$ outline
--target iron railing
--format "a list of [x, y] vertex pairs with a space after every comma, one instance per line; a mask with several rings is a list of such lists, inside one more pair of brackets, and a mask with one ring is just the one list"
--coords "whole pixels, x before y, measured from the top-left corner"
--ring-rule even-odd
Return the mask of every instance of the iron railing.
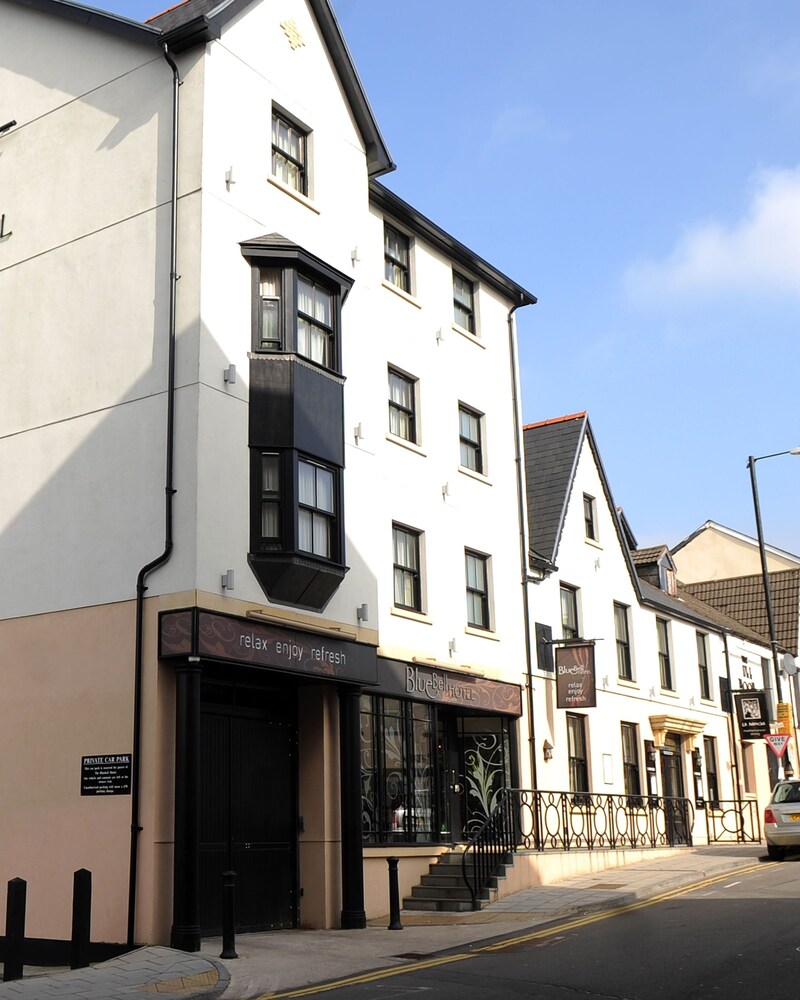
[[462, 872], [472, 898], [473, 908], [479, 908], [479, 898], [500, 866], [519, 850], [587, 850], [691, 845], [695, 810], [687, 798], [635, 796], [619, 794], [560, 792], [506, 788], [501, 790], [494, 809], [467, 844], [462, 861]]
[[757, 802], [751, 798], [743, 800], [719, 800], [712, 802], [706, 802], [706, 818], [708, 843], [759, 843], [761, 839], [760, 814]]

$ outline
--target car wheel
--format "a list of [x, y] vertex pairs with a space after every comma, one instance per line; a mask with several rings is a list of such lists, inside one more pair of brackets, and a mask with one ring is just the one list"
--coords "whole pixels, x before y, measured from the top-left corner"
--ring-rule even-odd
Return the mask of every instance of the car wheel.
[[777, 861], [781, 861], [784, 856], [784, 851], [782, 848], [772, 844], [767, 844], [767, 849], [770, 860]]

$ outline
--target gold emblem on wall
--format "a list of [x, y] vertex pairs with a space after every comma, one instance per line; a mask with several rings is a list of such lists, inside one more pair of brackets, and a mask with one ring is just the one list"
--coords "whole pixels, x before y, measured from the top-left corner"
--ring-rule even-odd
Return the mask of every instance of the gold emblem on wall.
[[294, 50], [300, 47], [305, 46], [305, 42], [301, 34], [294, 21], [290, 19], [280, 23], [280, 26], [286, 35], [292, 49]]

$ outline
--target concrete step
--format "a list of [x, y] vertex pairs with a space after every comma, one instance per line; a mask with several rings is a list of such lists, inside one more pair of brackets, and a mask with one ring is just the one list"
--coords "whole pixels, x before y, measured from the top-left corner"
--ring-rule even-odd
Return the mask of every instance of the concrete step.
[[403, 909], [410, 910], [414, 910], [448, 912], [472, 912], [473, 908], [471, 900], [456, 900], [443, 898], [439, 899], [417, 899], [408, 897], [403, 900]]

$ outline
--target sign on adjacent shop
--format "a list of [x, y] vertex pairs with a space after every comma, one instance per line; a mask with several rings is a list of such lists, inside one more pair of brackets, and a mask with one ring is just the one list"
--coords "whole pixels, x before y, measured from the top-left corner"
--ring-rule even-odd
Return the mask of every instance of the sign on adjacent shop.
[[766, 695], [763, 691], [746, 690], [748, 691], [734, 692], [734, 698], [741, 740], [755, 740], [763, 738], [769, 731], [769, 716]]
[[790, 737], [792, 733], [792, 707], [790, 703], [783, 702], [779, 702], [777, 706], [777, 713], [778, 731]]
[[522, 715], [522, 698], [520, 685], [492, 680], [480, 676], [424, 665], [378, 658], [378, 693], [502, 714], [517, 716]]
[[81, 796], [126, 795], [131, 793], [132, 754], [108, 754], [83, 756], [81, 770]]
[[557, 646], [555, 652], [557, 695], [557, 707], [568, 709], [596, 707], [596, 685], [595, 678], [594, 643], [590, 644]]

